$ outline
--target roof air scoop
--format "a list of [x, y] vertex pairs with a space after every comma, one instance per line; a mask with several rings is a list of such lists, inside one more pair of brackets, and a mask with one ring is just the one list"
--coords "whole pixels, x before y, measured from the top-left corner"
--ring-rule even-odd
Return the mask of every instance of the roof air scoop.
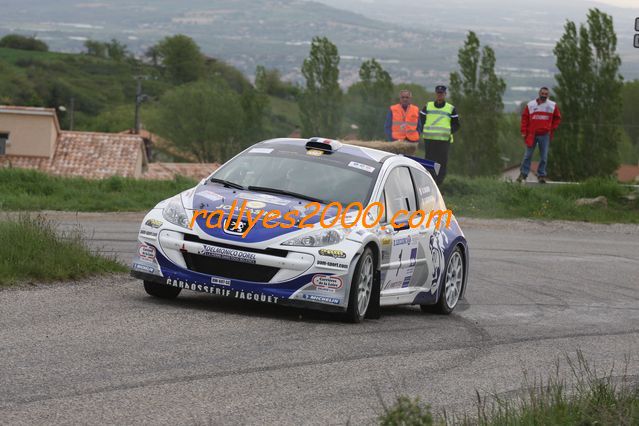
[[313, 137], [307, 140], [306, 145], [305, 145], [307, 149], [314, 149], [329, 152], [333, 152], [339, 150], [343, 145], [340, 141], [334, 140], [318, 137]]

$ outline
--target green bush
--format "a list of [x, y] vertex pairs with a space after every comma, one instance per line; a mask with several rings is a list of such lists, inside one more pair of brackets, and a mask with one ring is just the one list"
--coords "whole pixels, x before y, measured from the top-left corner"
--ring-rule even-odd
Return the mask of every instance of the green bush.
[[430, 407], [421, 403], [418, 398], [413, 400], [405, 396], [400, 396], [392, 407], [385, 407], [384, 414], [379, 417], [379, 423], [383, 426], [394, 426], [398, 425], [405, 426], [428, 426], [433, 424], [433, 417], [430, 411]]
[[91, 253], [79, 229], [66, 232], [58, 233], [54, 224], [40, 216], [21, 215], [16, 219], [0, 220], [0, 241], [6, 242], [0, 245], [0, 287], [23, 282], [77, 279], [96, 274], [127, 271], [125, 267], [114, 260]]
[[15, 49], [37, 51], [48, 51], [48, 45], [44, 42], [33, 37], [24, 36], [16, 34], [9, 34], [0, 39], [0, 47]]

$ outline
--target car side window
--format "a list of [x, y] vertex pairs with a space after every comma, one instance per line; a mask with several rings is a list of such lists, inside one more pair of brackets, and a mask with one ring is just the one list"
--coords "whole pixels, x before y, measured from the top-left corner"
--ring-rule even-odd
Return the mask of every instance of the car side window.
[[392, 217], [400, 210], [414, 211], [418, 209], [413, 184], [408, 167], [397, 167], [391, 171], [384, 186], [384, 193], [386, 205], [386, 218]]
[[411, 168], [410, 172], [413, 178], [415, 185], [418, 199], [419, 209], [427, 213], [435, 209], [438, 204], [438, 192], [432, 178], [426, 173], [413, 168]]

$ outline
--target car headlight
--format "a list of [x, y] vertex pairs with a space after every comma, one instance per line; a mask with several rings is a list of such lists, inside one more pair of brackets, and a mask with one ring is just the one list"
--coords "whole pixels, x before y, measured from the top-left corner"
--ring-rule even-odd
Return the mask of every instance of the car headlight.
[[282, 245], [289, 246], [318, 247], [321, 247], [339, 243], [344, 239], [344, 232], [336, 229], [323, 229], [298, 237], [290, 239], [282, 243]]
[[188, 228], [189, 222], [186, 212], [181, 201], [180, 194], [170, 199], [168, 203], [162, 212], [164, 219], [173, 224], [186, 228]]

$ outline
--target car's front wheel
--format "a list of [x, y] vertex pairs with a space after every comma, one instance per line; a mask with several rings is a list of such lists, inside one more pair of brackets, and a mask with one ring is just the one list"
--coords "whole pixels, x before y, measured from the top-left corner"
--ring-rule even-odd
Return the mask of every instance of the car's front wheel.
[[449, 314], [453, 311], [457, 304], [461, 295], [465, 277], [465, 269], [460, 247], [456, 247], [450, 257], [446, 268], [446, 272], [442, 281], [439, 298], [437, 304], [433, 305], [420, 305], [423, 312], [432, 312], [442, 314]]
[[152, 296], [161, 298], [166, 299], [172, 299], [177, 297], [181, 291], [181, 289], [175, 287], [144, 280], [144, 288], [147, 293]]
[[347, 319], [351, 322], [356, 323], [363, 321], [371, 299], [371, 295], [374, 288], [375, 264], [373, 254], [371, 248], [366, 248], [357, 263], [354, 273], [350, 288], [349, 298], [349, 302], [346, 315]]

